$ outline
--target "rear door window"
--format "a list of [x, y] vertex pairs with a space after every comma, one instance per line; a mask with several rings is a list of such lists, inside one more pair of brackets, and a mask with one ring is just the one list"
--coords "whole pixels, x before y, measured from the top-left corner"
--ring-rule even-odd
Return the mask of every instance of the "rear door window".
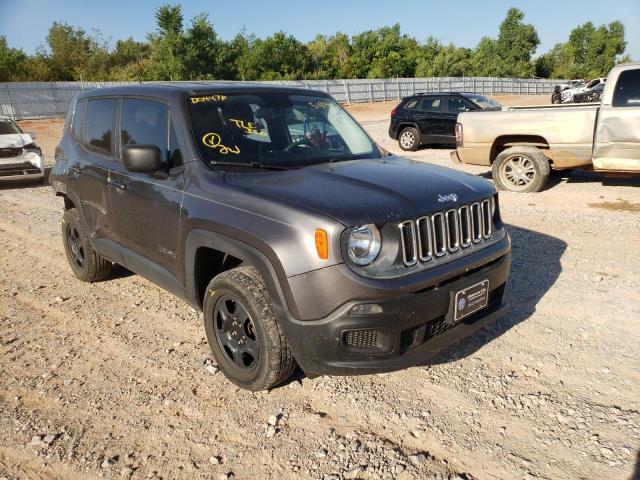
[[121, 147], [129, 144], [148, 145], [153, 145], [159, 147], [162, 157], [163, 163], [168, 163], [169, 159], [169, 115], [167, 106], [162, 103], [150, 100], [142, 99], [127, 99], [123, 100], [121, 130], [120, 137]]
[[88, 100], [85, 124], [84, 146], [88, 149], [98, 153], [111, 156], [113, 153], [113, 126], [115, 114], [117, 108], [118, 100], [111, 98]]
[[614, 107], [640, 107], [640, 69], [623, 71], [620, 75], [617, 84], [616, 84], [612, 103]]
[[441, 97], [426, 97], [421, 100], [420, 110], [427, 112], [441, 112]]

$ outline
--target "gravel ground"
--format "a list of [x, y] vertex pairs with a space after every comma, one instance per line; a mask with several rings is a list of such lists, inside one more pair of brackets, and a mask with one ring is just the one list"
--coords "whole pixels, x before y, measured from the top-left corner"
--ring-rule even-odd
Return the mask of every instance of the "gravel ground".
[[[580, 172], [554, 176], [550, 189], [538, 194], [501, 194], [501, 208], [513, 241], [513, 263], [508, 292], [513, 309], [507, 317], [447, 351], [436, 364], [383, 375], [307, 379], [301, 374], [290, 384], [267, 393], [247, 393], [227, 382], [211, 360], [198, 312], [140, 277], [120, 269], [112, 280], [90, 285], [75, 281], [67, 265], [60, 241], [61, 201], [46, 187], [23, 184], [0, 188], [0, 478], [162, 478], [473, 479], [638, 478], [640, 439], [640, 360], [638, 353], [640, 306], [640, 182], [636, 179], [610, 179]], [[385, 148], [397, 152], [397, 146], [386, 135], [389, 104], [352, 107], [353, 113]], [[489, 177], [486, 168], [451, 165], [446, 149], [424, 149], [407, 156]], [[27, 129], [41, 131], [39, 142], [51, 156], [61, 122], [32, 122]]]

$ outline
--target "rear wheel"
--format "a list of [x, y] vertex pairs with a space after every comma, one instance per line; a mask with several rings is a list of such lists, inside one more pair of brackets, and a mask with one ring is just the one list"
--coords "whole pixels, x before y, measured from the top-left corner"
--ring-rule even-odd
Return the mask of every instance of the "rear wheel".
[[234, 383], [243, 388], [254, 391], [268, 389], [286, 381], [294, 371], [296, 364], [286, 339], [280, 330], [271, 305], [268, 292], [260, 274], [252, 267], [239, 267], [217, 275], [208, 285], [203, 308], [206, 334], [211, 350], [221, 370]]
[[77, 209], [73, 208], [65, 211], [62, 222], [62, 229], [63, 241], [66, 255], [72, 270], [78, 279], [87, 282], [93, 282], [103, 280], [109, 277], [112, 267], [112, 263], [104, 258], [94, 250], [89, 243], [89, 235], [81, 220]]
[[492, 167], [492, 173], [493, 179], [498, 189], [524, 193], [529, 192], [538, 192], [542, 190], [547, 183], [550, 173], [550, 166], [548, 158], [538, 148], [527, 146], [515, 146], [505, 150], [498, 155], [495, 160]]
[[401, 149], [405, 151], [414, 151], [418, 149], [420, 145], [420, 135], [417, 129], [412, 127], [408, 127], [403, 129], [398, 137], [398, 143]]

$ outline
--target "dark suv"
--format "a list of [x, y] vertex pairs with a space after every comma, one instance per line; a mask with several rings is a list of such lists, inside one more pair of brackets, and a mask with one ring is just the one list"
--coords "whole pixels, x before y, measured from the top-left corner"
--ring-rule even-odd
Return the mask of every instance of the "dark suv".
[[50, 179], [56, 194], [64, 198], [63, 243], [72, 270], [80, 280], [91, 282], [107, 279], [114, 262], [138, 273], [203, 311], [206, 336], [220, 368], [234, 383], [251, 390], [265, 389], [286, 381], [297, 364], [309, 375], [370, 373], [398, 369], [420, 363], [505, 312], [504, 292], [510, 265], [510, 241], [500, 217], [496, 192], [490, 181], [456, 171], [394, 157], [381, 150], [331, 96], [315, 91], [278, 87], [185, 83], [105, 88], [84, 93], [72, 102]]
[[502, 107], [500, 103], [488, 97], [473, 93], [430, 93], [428, 94], [417, 94], [405, 98], [391, 112], [391, 122], [389, 128], [389, 135], [392, 139], [397, 140], [401, 149], [407, 151], [416, 151], [421, 145], [430, 144], [436, 144], [456, 146], [455, 129], [458, 114], [465, 111], [484, 110], [500, 110]]

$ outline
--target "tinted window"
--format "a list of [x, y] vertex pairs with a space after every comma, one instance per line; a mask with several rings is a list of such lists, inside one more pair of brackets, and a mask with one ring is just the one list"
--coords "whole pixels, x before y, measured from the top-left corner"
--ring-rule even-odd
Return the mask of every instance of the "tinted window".
[[117, 105], [117, 99], [99, 99], [88, 101], [85, 125], [85, 133], [84, 144], [88, 149], [108, 155], [112, 154], [113, 120]]
[[440, 110], [441, 101], [440, 97], [428, 97], [421, 100], [420, 110], [428, 112], [439, 112]]
[[621, 73], [615, 88], [613, 99], [613, 106], [620, 107], [640, 107], [640, 69], [628, 70]]
[[448, 112], [453, 113], [457, 113], [466, 111], [471, 109], [468, 105], [465, 100], [460, 97], [447, 97], [447, 104]]
[[163, 162], [167, 162], [169, 157], [168, 136], [168, 110], [166, 105], [154, 101], [137, 99], [127, 99], [123, 101], [121, 133], [121, 146], [129, 144], [150, 145], [156, 145], [161, 150]]
[[72, 127], [74, 136], [82, 143], [82, 133], [83, 131], [85, 114], [87, 102], [84, 100], [80, 100], [82, 101], [77, 102], [75, 110], [74, 118], [72, 122]]
[[405, 107], [407, 109], [416, 109], [419, 100], [415, 99], [408, 102]]

